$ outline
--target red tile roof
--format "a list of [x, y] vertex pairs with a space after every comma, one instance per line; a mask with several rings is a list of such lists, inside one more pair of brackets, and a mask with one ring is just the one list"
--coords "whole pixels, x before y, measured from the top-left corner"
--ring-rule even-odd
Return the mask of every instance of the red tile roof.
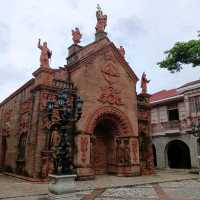
[[153, 94], [152, 95], [150, 98], [150, 102], [158, 101], [164, 99], [171, 97], [173, 97], [177, 95], [176, 89], [172, 89], [170, 90], [164, 90], [157, 92]]

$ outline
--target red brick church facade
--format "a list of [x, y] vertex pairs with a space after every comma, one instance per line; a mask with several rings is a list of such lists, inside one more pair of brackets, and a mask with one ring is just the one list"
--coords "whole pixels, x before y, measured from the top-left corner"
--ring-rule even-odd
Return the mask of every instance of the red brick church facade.
[[46, 131], [48, 127], [48, 120], [44, 112], [47, 104], [48, 99], [56, 99], [58, 93], [64, 86], [66, 79], [70, 77], [71, 80], [78, 89], [78, 93], [84, 101], [83, 108], [83, 112], [81, 118], [77, 124], [78, 133], [75, 138], [74, 165], [79, 179], [87, 179], [94, 178], [95, 175], [111, 173], [120, 176], [132, 176], [144, 174], [148, 174], [153, 172], [153, 159], [150, 133], [149, 96], [146, 92], [136, 95], [136, 89], [137, 77], [125, 59], [123, 48], [118, 49], [109, 39], [104, 31], [107, 20], [107, 16], [99, 9], [97, 12], [97, 22], [95, 38], [94, 42], [85, 46], [79, 46], [81, 34], [77, 28], [73, 33], [73, 39], [74, 43], [69, 47], [69, 54], [67, 58], [67, 64], [57, 70], [50, 67], [47, 61], [40, 59], [41, 65], [33, 74], [33, 78], [6, 99], [0, 105], [0, 167], [7, 171], [35, 178], [40, 177], [45, 178], [52, 171], [51, 150], [49, 147], [50, 137]]

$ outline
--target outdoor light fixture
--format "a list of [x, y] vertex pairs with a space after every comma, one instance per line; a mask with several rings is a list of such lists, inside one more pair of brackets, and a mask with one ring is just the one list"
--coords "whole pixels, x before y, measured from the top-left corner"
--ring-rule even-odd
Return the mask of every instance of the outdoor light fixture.
[[54, 174], [60, 175], [73, 174], [73, 151], [75, 131], [75, 127], [76, 123], [80, 118], [82, 113], [82, 109], [83, 101], [80, 96], [77, 95], [77, 89], [70, 80], [67, 81], [64, 90], [60, 91], [56, 100], [49, 99], [47, 103], [47, 108], [48, 118], [51, 123], [51, 128], [50, 126], [51, 134], [51, 140], [54, 141], [51, 148], [53, 157], [54, 170]]

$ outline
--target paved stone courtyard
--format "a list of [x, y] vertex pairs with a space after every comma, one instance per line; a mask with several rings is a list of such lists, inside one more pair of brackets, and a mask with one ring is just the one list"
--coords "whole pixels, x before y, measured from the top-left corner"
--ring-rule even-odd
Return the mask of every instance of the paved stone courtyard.
[[[92, 181], [87, 181], [77, 182], [77, 192], [68, 194], [66, 199], [73, 200], [200, 200], [200, 182], [197, 175], [193, 174], [190, 174], [186, 171], [172, 170], [174, 171], [157, 171], [155, 175], [151, 176], [133, 177], [126, 178], [122, 177], [106, 176], [99, 176], [96, 180]], [[47, 200], [47, 183], [32, 183], [17, 179], [13, 177], [7, 176], [0, 174], [0, 199], [15, 200]]]

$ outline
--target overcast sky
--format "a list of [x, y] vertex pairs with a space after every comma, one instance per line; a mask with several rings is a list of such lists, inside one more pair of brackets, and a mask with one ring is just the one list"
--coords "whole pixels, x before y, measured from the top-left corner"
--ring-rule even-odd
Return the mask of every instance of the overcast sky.
[[187, 67], [179, 73], [172, 74], [166, 70], [159, 69], [155, 64], [164, 58], [163, 52], [173, 46], [176, 41], [186, 41], [192, 39], [197, 38], [197, 32], [200, 28], [200, 0], [101, 0], [18, 0], [1, 1], [0, 12], [0, 101], [1, 101], [32, 77], [31, 73], [39, 67], [39, 58], [40, 52], [37, 48], [38, 37], [48, 42], [48, 46], [53, 52], [51, 64], [53, 68], [64, 65], [68, 47], [72, 44], [71, 35], [71, 29], [78, 26], [83, 35], [81, 45], [85, 45], [95, 40], [94, 39], [96, 20], [95, 12], [97, 3], [99, 3], [104, 13], [108, 15], [107, 28], [108, 36], [117, 46], [123, 45], [126, 51], [126, 58], [132, 68], [139, 78], [144, 70], [151, 81], [149, 85], [149, 92], [155, 92], [164, 89], [168, 89], [177, 87], [189, 81], [195, 80], [200, 78], [200, 68], [195, 68]]

